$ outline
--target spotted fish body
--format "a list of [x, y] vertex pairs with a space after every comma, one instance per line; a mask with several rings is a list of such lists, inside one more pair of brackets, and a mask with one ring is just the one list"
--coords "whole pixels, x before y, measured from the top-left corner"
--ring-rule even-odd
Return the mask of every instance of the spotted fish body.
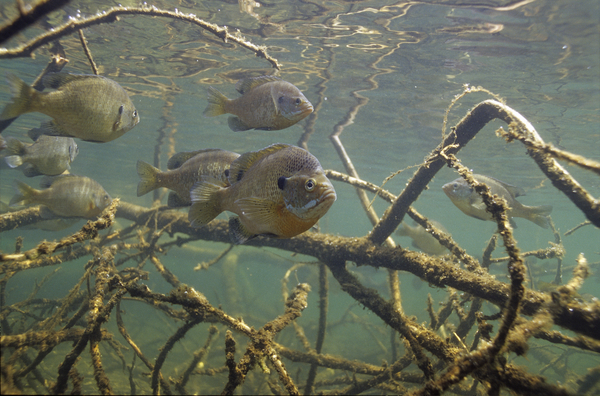
[[70, 169], [70, 163], [74, 160], [78, 153], [78, 146], [72, 138], [41, 135], [33, 144], [25, 144], [14, 138], [8, 138], [8, 150], [12, 155], [5, 157], [6, 163], [12, 168], [22, 166], [25, 176], [30, 177], [41, 175], [55, 176], [61, 174], [65, 171]]
[[[473, 174], [475, 180], [488, 186], [492, 195], [497, 195], [505, 199], [510, 209], [506, 212], [509, 218], [516, 217], [521, 217], [533, 222], [543, 228], [549, 228], [549, 223], [548, 215], [552, 212], [552, 206], [548, 205], [534, 206], [526, 206], [517, 201], [515, 197], [525, 195], [524, 190], [488, 176]], [[480, 195], [462, 178], [458, 178], [453, 181], [442, 186], [442, 188], [445, 193], [450, 199], [463, 213], [481, 220], [488, 220], [493, 221], [492, 215], [486, 209], [486, 207]]]
[[95, 218], [113, 201], [110, 196], [99, 183], [87, 177], [76, 176], [72, 175], [65, 175], [49, 179], [45, 184], [46, 188], [42, 190], [37, 190], [22, 182], [17, 181], [17, 187], [20, 192], [11, 199], [10, 205], [31, 205], [40, 204], [46, 206], [50, 211], [59, 216], [66, 217], [72, 217]]
[[225, 174], [232, 162], [240, 156], [236, 153], [219, 149], [207, 149], [190, 152], [181, 152], [171, 157], [167, 164], [168, 170], [164, 172], [142, 161], [138, 161], [137, 170], [141, 180], [138, 185], [137, 195], [141, 196], [160, 187], [166, 187], [174, 192], [169, 195], [168, 204], [172, 207], [191, 206], [190, 192], [193, 185], [204, 177], [212, 177], [221, 183], [228, 184], [228, 180]]
[[239, 215], [230, 220], [230, 233], [235, 243], [242, 243], [257, 235], [265, 235], [281, 238], [291, 238], [311, 228], [328, 210], [336, 199], [335, 191], [317, 159], [307, 151], [295, 146], [284, 144], [275, 144], [259, 151], [245, 153], [232, 163], [228, 175], [230, 187], [215, 180], [205, 179], [194, 186], [191, 195], [193, 204], [188, 215], [192, 226], [198, 227], [206, 224], [223, 211], [229, 211]]
[[271, 130], [280, 130], [291, 126], [312, 113], [313, 107], [300, 90], [292, 84], [274, 76], [262, 76], [239, 80], [235, 88], [242, 96], [233, 100], [229, 99], [213, 87], [209, 87], [208, 94], [209, 105], [204, 111], [205, 116], [216, 116], [227, 113], [235, 115], [228, 119], [228, 126], [234, 131], [242, 131], [250, 129]]
[[8, 74], [7, 78], [13, 95], [13, 102], [7, 105], [0, 116], [0, 120], [10, 119], [29, 112], [38, 112], [51, 116], [52, 120], [42, 123], [39, 133], [48, 135], [74, 137], [89, 141], [100, 142], [107, 142], [118, 138], [138, 124], [139, 116], [127, 93], [117, 82], [101, 76], [93, 75], [83, 75], [64, 73], [50, 73], [43, 78], [44, 87], [56, 89], [50, 92], [39, 92], [28, 85], [13, 74]]

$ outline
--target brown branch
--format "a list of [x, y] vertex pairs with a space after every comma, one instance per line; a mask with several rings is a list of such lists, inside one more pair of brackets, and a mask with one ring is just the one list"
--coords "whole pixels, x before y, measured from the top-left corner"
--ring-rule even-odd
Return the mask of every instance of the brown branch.
[[21, 31], [33, 24], [41, 18], [53, 11], [63, 6], [69, 2], [69, 0], [39, 0], [36, 4], [25, 9], [25, 7], [19, 7], [19, 16], [0, 27], [0, 43], [3, 43]]
[[169, 11], [160, 9], [154, 6], [149, 6], [144, 4], [139, 7], [113, 7], [106, 11], [98, 15], [92, 17], [72, 20], [44, 34], [40, 35], [28, 42], [13, 49], [0, 49], [0, 59], [4, 58], [8, 59], [12, 58], [29, 56], [34, 51], [38, 48], [52, 41], [81, 29], [100, 24], [116, 22], [119, 16], [124, 15], [142, 15], [154, 17], [165, 17], [187, 22], [196, 25], [214, 35], [222, 40], [226, 43], [230, 41], [234, 42], [247, 49], [254, 52], [257, 56], [265, 59], [276, 69], [280, 68], [277, 60], [269, 55], [265, 46], [257, 46], [246, 40], [238, 34], [233, 35], [229, 32], [227, 27], [219, 27], [218, 25], [206, 22], [198, 18], [193, 14], [186, 14], [176, 11]]

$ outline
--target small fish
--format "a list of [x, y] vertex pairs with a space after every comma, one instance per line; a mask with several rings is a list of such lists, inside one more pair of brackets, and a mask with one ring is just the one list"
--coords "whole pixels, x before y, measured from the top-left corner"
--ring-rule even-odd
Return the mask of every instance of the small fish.
[[7, 105], [0, 116], [0, 120], [10, 119], [29, 112], [39, 112], [49, 116], [54, 119], [43, 123], [37, 132], [41, 134], [60, 136], [74, 137], [93, 142], [107, 142], [118, 138], [138, 124], [140, 119], [137, 111], [126, 92], [118, 83], [105, 77], [94, 75], [81, 75], [65, 73], [50, 73], [43, 78], [44, 87], [56, 89], [47, 93], [37, 91], [13, 74], [8, 74], [7, 79], [13, 95], [13, 102]]
[[261, 76], [239, 80], [234, 88], [243, 96], [236, 99], [231, 100], [213, 87], [208, 88], [208, 100], [209, 104], [204, 111], [204, 115], [210, 117], [228, 113], [236, 116], [228, 118], [228, 126], [234, 131], [243, 131], [251, 129], [268, 130], [280, 130], [293, 125], [313, 112], [313, 106], [296, 86], [275, 76]]
[[47, 178], [43, 180], [42, 187], [48, 187], [42, 190], [37, 190], [22, 182], [16, 181], [19, 193], [12, 198], [9, 205], [30, 205], [39, 204], [44, 205], [52, 212], [56, 215], [64, 217], [72, 217], [95, 218], [112, 202], [112, 198], [99, 183], [87, 177], [76, 176], [72, 175], [64, 175], [53, 178]]
[[[505, 199], [509, 207], [507, 214], [509, 218], [516, 217], [521, 217], [533, 222], [543, 228], [549, 228], [550, 224], [547, 216], [552, 212], [552, 205], [530, 206], [526, 206], [517, 201], [516, 197], [525, 195], [524, 190], [488, 176], [473, 174], [474, 179], [480, 183], [484, 183], [489, 187], [491, 194], [495, 194]], [[455, 205], [464, 213], [470, 216], [483, 220], [493, 220], [492, 216], [487, 210], [480, 195], [472, 189], [468, 183], [461, 177], [453, 181], [442, 186], [442, 188], [445, 193]]]
[[[396, 233], [401, 236], [409, 236], [412, 240], [412, 246], [419, 249], [423, 252], [430, 255], [437, 256], [446, 254], [448, 251], [444, 246], [440, 244], [438, 240], [434, 237], [421, 226], [417, 224], [414, 226], [402, 223]], [[432, 220], [431, 223], [441, 231], [447, 233], [447, 230], [438, 222]]]
[[180, 152], [169, 159], [167, 166], [169, 170], [163, 172], [149, 164], [142, 161], [137, 161], [137, 170], [140, 180], [137, 190], [137, 196], [141, 196], [160, 187], [165, 187], [175, 192], [169, 194], [168, 203], [169, 207], [179, 207], [191, 205], [190, 190], [196, 182], [200, 181], [203, 176], [208, 176], [228, 185], [228, 181], [225, 172], [233, 161], [238, 158], [239, 154], [219, 149], [209, 149], [190, 152]]
[[285, 144], [275, 144], [258, 151], [245, 153], [233, 162], [227, 174], [229, 185], [218, 180], [205, 177], [195, 185], [191, 192], [192, 204], [188, 217], [192, 226], [197, 227], [205, 225], [225, 210], [235, 213], [240, 217], [232, 217], [229, 222], [230, 234], [235, 243], [241, 244], [257, 235], [266, 235], [278, 238], [291, 238], [311, 228], [329, 209], [336, 199], [336, 194], [332, 184], [326, 176], [318, 160], [307, 151], [299, 147]]
[[8, 138], [7, 142], [8, 146], [7, 151], [14, 155], [5, 156], [5, 161], [12, 169], [23, 165], [23, 172], [25, 176], [30, 177], [41, 175], [47, 175], [51, 176], [58, 175], [70, 169], [70, 163], [74, 160], [78, 153], [78, 146], [72, 138], [40, 135], [36, 141], [32, 144], [26, 144], [14, 138]]

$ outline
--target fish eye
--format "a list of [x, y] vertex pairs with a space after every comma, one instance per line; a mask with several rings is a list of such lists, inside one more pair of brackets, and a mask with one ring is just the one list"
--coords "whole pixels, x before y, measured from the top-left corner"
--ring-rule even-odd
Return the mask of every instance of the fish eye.
[[123, 112], [124, 110], [124, 105], [121, 105], [119, 108], [118, 112], [120, 116]]
[[107, 193], [104, 197], [105, 202], [106, 201], [110, 200], [110, 198], [108, 194]]
[[132, 115], [135, 119], [138, 115], [138, 114], [137, 110], [134, 110]]
[[285, 98], [283, 97], [285, 96], [280, 96], [278, 99], [279, 104], [282, 104]]
[[286, 178], [284, 176], [280, 176], [282, 177], [279, 177], [277, 182], [278, 186], [279, 189], [284, 190], [286, 182]]
[[459, 184], [458, 186], [458, 183], [454, 183], [453, 186], [454, 189], [458, 188]]
[[308, 179], [305, 183], [305, 187], [306, 191], [311, 192], [313, 191], [316, 186], [316, 183], [314, 179]]
[[298, 98], [295, 100], [295, 104], [298, 105], [300, 105], [302, 101], [300, 100], [302, 99]]

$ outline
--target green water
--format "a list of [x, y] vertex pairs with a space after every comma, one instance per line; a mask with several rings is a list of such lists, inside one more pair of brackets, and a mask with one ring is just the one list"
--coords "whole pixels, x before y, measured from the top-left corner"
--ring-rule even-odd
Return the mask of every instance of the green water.
[[[379, 1], [286, 1], [274, 2], [196, 1], [180, 0], [148, 3], [164, 9], [196, 14], [198, 18], [239, 31], [245, 38], [258, 45], [265, 45], [281, 66], [280, 77], [298, 86], [317, 109], [308, 147], [326, 169], [346, 171], [328, 136], [353, 112], [352, 122], [345, 126], [340, 138], [360, 177], [377, 185], [396, 170], [416, 165], [439, 143], [444, 114], [453, 97], [463, 91], [463, 85], [482, 86], [498, 95], [530, 121], [544, 140], [563, 149], [600, 162], [600, 1], [453, 1], [389, 2]], [[166, 18], [123, 16], [118, 22], [94, 26], [83, 30], [101, 74], [115, 80], [127, 89], [142, 118], [138, 126], [115, 141], [103, 144], [78, 141], [80, 151], [71, 172], [98, 180], [112, 196], [142, 206], [152, 206], [152, 194], [136, 197], [136, 161], [143, 160], [164, 169], [171, 153], [217, 147], [241, 153], [256, 150], [277, 142], [296, 144], [307, 127], [307, 118], [286, 130], [233, 132], [227, 127], [227, 116], [203, 118], [207, 88], [210, 84], [231, 98], [236, 97], [234, 85], [240, 77], [274, 72], [269, 63], [240, 46], [222, 42], [196, 26]], [[192, 271], [197, 264], [215, 258], [227, 245], [196, 241], [159, 258], [183, 282], [203, 292], [212, 304], [258, 328], [283, 312], [281, 280], [293, 262], [313, 262], [314, 258], [294, 256], [276, 249], [236, 247], [229, 258], [205, 271]], [[551, 204], [554, 224], [563, 233], [585, 220], [584, 215], [559, 191], [552, 186], [518, 142], [507, 144], [493, 133], [503, 122], [491, 122], [458, 154], [464, 164], [477, 173], [488, 175], [525, 189], [527, 196], [518, 199], [528, 205]], [[323, 352], [374, 364], [391, 359], [388, 326], [342, 291], [330, 276], [329, 327]], [[420, 213], [443, 224], [459, 244], [477, 258], [496, 228], [494, 224], [465, 216], [447, 198], [440, 187], [458, 176], [453, 170], [444, 167], [414, 205]], [[124, 319], [131, 336], [152, 360], [180, 324], [139, 303], [123, 301]], [[372, 228], [352, 187], [335, 181], [338, 200], [320, 222], [321, 232], [349, 236], [364, 236]], [[420, 323], [428, 321], [424, 300], [429, 292], [437, 302], [446, 299], [446, 291], [428, 287], [411, 274], [401, 274], [404, 310]], [[580, 252], [599, 270], [600, 232], [590, 225], [563, 239], [566, 252], [563, 265], [571, 269]], [[298, 281], [312, 284], [309, 305], [299, 321], [313, 344], [318, 324], [318, 273], [316, 265], [309, 265], [290, 275], [290, 288]], [[169, 354], [162, 375], [178, 377], [193, 352], [204, 344], [209, 325], [198, 325]], [[39, 290], [38, 297], [61, 299], [82, 275], [88, 258], [67, 263]], [[13, 73], [30, 83], [48, 63], [48, 49], [40, 48], [32, 58], [0, 59], [0, 74]], [[572, 374], [580, 375], [600, 364], [599, 355], [579, 351], [569, 357], [567, 374], [544, 370], [549, 383], [562, 383], [576, 391]], [[515, 236], [522, 251], [546, 248], [553, 234], [524, 219], [516, 219]], [[75, 1], [51, 15], [47, 22], [56, 27], [74, 16], [86, 17], [115, 6], [118, 2]], [[26, 249], [43, 239], [56, 239], [74, 232], [77, 226], [61, 231], [16, 230], [0, 233], [0, 250], [11, 253], [16, 235], [23, 235]], [[8, 305], [26, 298], [34, 284], [55, 268], [43, 268], [17, 274], [7, 285]], [[60, 39], [69, 61], [64, 70], [75, 73], [92, 72], [76, 33]], [[127, 376], [111, 349], [104, 348], [104, 362], [115, 392], [130, 392]], [[14, 178], [36, 186], [38, 182], [8, 168], [3, 161], [0, 165], [0, 200], [7, 203], [14, 193]], [[48, 118], [36, 112], [22, 116], [1, 134], [26, 140], [26, 132]], [[226, 372], [213, 377], [194, 376], [187, 388], [192, 393], [220, 392], [228, 377]], [[386, 271], [350, 266], [364, 283], [388, 297]], [[490, 97], [482, 92], [464, 97], [450, 112], [448, 126], [454, 125], [475, 104]], [[568, 165], [567, 169], [595, 198], [600, 196], [599, 176]], [[56, 379], [56, 366], [72, 348], [63, 342], [39, 368], [51, 380]], [[204, 364], [213, 369], [224, 365], [224, 327]], [[551, 282], [555, 278], [556, 259], [536, 262], [536, 282]], [[256, 369], [241, 390], [244, 394], [267, 392], [261, 371]], [[41, 26], [33, 26], [2, 45], [10, 49], [43, 32]], [[151, 393], [146, 369], [138, 359], [134, 375], [140, 393]], [[151, 275], [146, 284], [154, 291], [166, 293], [172, 288], [148, 265]], [[387, 190], [399, 194], [414, 170], [410, 168], [387, 183]], [[599, 276], [594, 272], [579, 292], [587, 298], [598, 297]], [[91, 393], [96, 389], [87, 355], [78, 367], [85, 376], [84, 390]], [[533, 357], [515, 359], [535, 375], [548, 363]], [[290, 326], [276, 340], [290, 348], [302, 349]], [[13, 1], [0, 1], [0, 21], [7, 21], [16, 15]], [[304, 382], [309, 366], [285, 362], [294, 378]], [[536, 341], [534, 348], [545, 348], [556, 358], [567, 348]], [[0, 106], [11, 99], [6, 83], [0, 86]], [[498, 264], [490, 270], [504, 281], [507, 268]], [[380, 216], [388, 204], [376, 199], [374, 207]], [[124, 345], [113, 320], [106, 325]], [[238, 335], [238, 360], [247, 340]], [[410, 247], [410, 239], [394, 236], [399, 245]], [[321, 369], [318, 379], [327, 378], [331, 370]], [[132, 350], [124, 351], [127, 363], [131, 365]], [[487, 304], [484, 313], [495, 313], [497, 308]], [[116, 228], [128, 226], [128, 222], [118, 218]], [[122, 1], [122, 6], [138, 6], [136, 1]], [[160, 163], [153, 161], [158, 144]], [[161, 132], [169, 136], [159, 144]], [[572, 276], [565, 270], [565, 282]]]

